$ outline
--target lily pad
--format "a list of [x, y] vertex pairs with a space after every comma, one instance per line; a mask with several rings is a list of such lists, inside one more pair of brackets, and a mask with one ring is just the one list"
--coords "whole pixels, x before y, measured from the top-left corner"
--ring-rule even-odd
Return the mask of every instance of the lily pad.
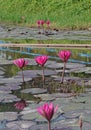
[[9, 91], [0, 90], [0, 95], [1, 93], [3, 94], [7, 93], [6, 94], [12, 93], [12, 91], [7, 90]]
[[[4, 78], [0, 80], [0, 83], [17, 83], [15, 82], [19, 83], [23, 82], [23, 80], [23, 79], [16, 76], [17, 77], [8, 78]], [[33, 80], [30, 78], [25, 78], [24, 80], [27, 81]]]
[[17, 90], [21, 88], [20, 84], [21, 86], [21, 83], [6, 83], [5, 86], [5, 90], [7, 88], [9, 90]]
[[54, 96], [52, 97], [59, 98], [68, 98], [73, 96], [72, 93], [54, 93], [50, 95]]
[[[66, 126], [61, 124], [61, 127], [60, 124], [57, 123], [57, 126], [55, 123], [51, 125], [52, 130], [78, 130], [78, 127], [77, 129], [73, 129], [69, 126]], [[38, 124], [40, 125], [35, 125], [30, 127], [29, 130], [47, 130], [48, 128], [48, 124]]]
[[2, 120], [6, 119], [7, 121], [11, 121], [16, 120], [18, 115], [17, 116], [17, 112], [0, 112], [0, 120]]
[[9, 91], [11, 89], [7, 86], [8, 87], [5, 86], [0, 86], [0, 91]]
[[12, 94], [1, 93], [0, 96], [0, 102], [7, 103], [9, 103], [10, 101], [10, 103], [15, 101], [19, 101], [21, 99], [17, 98], [18, 97]]
[[4, 71], [0, 70], [0, 75], [3, 75], [4, 73]]
[[72, 103], [68, 103], [70, 104], [65, 107], [64, 105], [62, 108], [64, 111], [65, 112], [76, 110], [80, 110], [78, 109], [83, 110], [85, 105], [86, 104], [80, 104]]
[[[42, 100], [43, 101], [51, 101], [55, 100], [55, 96], [54, 98], [53, 95], [49, 94], [38, 94], [38, 98], [39, 96]], [[37, 97], [36, 94], [35, 96]]]
[[[29, 77], [32, 78], [35, 77], [33, 78], [37, 77], [37, 71], [39, 70], [24, 70], [23, 72], [25, 77]], [[17, 74], [19, 75], [17, 76], [22, 76], [20, 75], [22, 74], [20, 70]]]
[[[47, 75], [45, 76], [56, 74], [56, 71], [52, 70], [45, 69], [44, 71], [44, 75]], [[37, 74], [42, 75], [43, 71], [42, 73], [42, 70], [41, 70], [37, 72]]]
[[58, 69], [59, 68], [63, 68], [64, 64], [62, 63], [58, 63], [54, 64], [55, 63], [47, 65], [47, 68]]
[[47, 89], [39, 88], [29, 88], [31, 89], [27, 89], [21, 90], [21, 93], [25, 93], [38, 94], [47, 93]]
[[27, 129], [33, 125], [35, 125], [35, 123], [31, 121], [23, 121], [20, 120], [16, 121], [9, 122], [5, 125], [11, 130], [12, 129], [22, 130], [20, 129]]
[[39, 116], [37, 112], [33, 112], [35, 113], [29, 113], [22, 116], [21, 119], [28, 121], [27, 120], [33, 121], [34, 120]]

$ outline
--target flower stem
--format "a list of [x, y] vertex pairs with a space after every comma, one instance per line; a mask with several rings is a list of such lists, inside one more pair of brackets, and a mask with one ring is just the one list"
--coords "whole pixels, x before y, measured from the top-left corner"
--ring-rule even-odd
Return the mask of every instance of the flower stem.
[[48, 130], [51, 130], [51, 124], [49, 120], [48, 123]]
[[44, 66], [42, 66], [42, 73], [43, 85], [45, 84], [45, 80], [44, 71]]
[[61, 83], [63, 83], [64, 79], [64, 77], [66, 66], [66, 62], [64, 62], [64, 65], [62, 75]]
[[43, 35], [45, 33], [43, 24], [42, 26], [43, 30]]
[[37, 33], [41, 34], [40, 27], [39, 25], [38, 28], [39, 32]]
[[24, 83], [25, 81], [24, 80], [24, 76], [23, 69], [22, 70], [22, 77]]

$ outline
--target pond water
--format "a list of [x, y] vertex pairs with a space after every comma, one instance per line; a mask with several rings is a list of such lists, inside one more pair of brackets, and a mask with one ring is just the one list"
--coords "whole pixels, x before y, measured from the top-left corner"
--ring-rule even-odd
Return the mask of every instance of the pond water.
[[[69, 49], [71, 52], [71, 56], [67, 64], [64, 78], [66, 82], [62, 85], [60, 84], [61, 76], [63, 69], [63, 63], [58, 56], [58, 51], [62, 50], [67, 48], [44, 48], [22, 47], [9, 47], [5, 46], [7, 47], [0, 47], [0, 118], [1, 122], [0, 128], [5, 128], [14, 130], [14, 128], [18, 130], [35, 130], [39, 129], [42, 130], [42, 127], [46, 130], [46, 126], [41, 126], [40, 124], [42, 123], [42, 125], [46, 123], [47, 122], [37, 114], [36, 109], [39, 106], [45, 102], [50, 102], [52, 101], [55, 105], [59, 103], [59, 107], [57, 115], [55, 115], [52, 121], [53, 125], [53, 128], [60, 130], [57, 126], [61, 127], [68, 130], [74, 130], [78, 129], [77, 121], [82, 112], [82, 115], [87, 117], [84, 120], [85, 123], [84, 127], [85, 129], [87, 125], [88, 126], [88, 130], [90, 130], [91, 124], [91, 116], [90, 118], [91, 112], [91, 100], [90, 102], [91, 94], [91, 50], [87, 49]], [[38, 66], [34, 59], [35, 57], [41, 55], [43, 55], [46, 54], [50, 57], [45, 65], [44, 73], [45, 75], [45, 84], [43, 83], [42, 78], [42, 71], [40, 66]], [[21, 71], [13, 64], [13, 60], [18, 58], [22, 58], [22, 57], [28, 60], [29, 62], [27, 66], [23, 69], [25, 81], [24, 84], [22, 80]], [[17, 110], [14, 106], [15, 103], [21, 100], [21, 99], [25, 100], [27, 103], [27, 105], [24, 110], [20, 111]], [[77, 127], [73, 128], [72, 123]], [[63, 122], [59, 122], [61, 121], [65, 121], [64, 125], [63, 127]], [[88, 124], [86, 124], [87, 120]], [[69, 122], [69, 126], [67, 122]]]

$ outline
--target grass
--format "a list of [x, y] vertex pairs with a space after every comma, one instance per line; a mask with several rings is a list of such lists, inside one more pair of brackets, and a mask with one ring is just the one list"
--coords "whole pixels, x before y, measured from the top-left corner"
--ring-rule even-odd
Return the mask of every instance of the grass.
[[91, 44], [91, 41], [90, 40], [84, 41], [86, 40], [82, 41], [84, 40], [80, 41], [82, 40], [72, 40], [62, 39], [58, 40], [52, 39], [54, 40], [50, 39], [52, 40], [41, 40], [27, 39], [20, 39], [8, 38], [10, 39], [6, 38], [4, 39], [0, 39], [1, 40], [6, 42], [4, 43], [14, 43], [19, 44], [23, 43], [24, 44], [28, 43], [35, 44], [87, 44], [85, 45], [90, 44]]
[[36, 21], [40, 19], [47, 20], [49, 19], [51, 22], [51, 28], [55, 28], [54, 27], [62, 29], [86, 29], [91, 27], [91, 0], [55, 0], [18, 0], [0, 0], [0, 21], [1, 23], [5, 22], [6, 23], [19, 24], [29, 26], [36, 26]]

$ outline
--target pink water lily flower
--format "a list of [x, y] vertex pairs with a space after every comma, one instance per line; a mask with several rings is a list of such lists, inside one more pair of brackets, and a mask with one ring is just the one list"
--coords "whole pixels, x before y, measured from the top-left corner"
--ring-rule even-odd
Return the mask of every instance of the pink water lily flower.
[[58, 107], [57, 105], [54, 109], [54, 107], [53, 103], [47, 104], [49, 103], [45, 103], [45, 104], [37, 109], [37, 110], [39, 113], [41, 115], [49, 121], [51, 120], [55, 112], [57, 111]]
[[14, 59], [13, 63], [22, 70], [22, 77], [24, 83], [24, 79], [23, 68], [28, 64], [28, 60], [23, 59], [25, 58], [20, 58], [15, 60]]
[[60, 54], [58, 54], [61, 59], [64, 63], [64, 65], [62, 75], [61, 83], [63, 83], [65, 70], [66, 68], [66, 63], [70, 57], [71, 56], [71, 52], [68, 50], [63, 50], [58, 53]]
[[41, 20], [41, 25], [43, 26], [45, 22], [44, 20]]
[[14, 107], [19, 110], [23, 110], [26, 106], [26, 101], [22, 99], [21, 100], [14, 104]]
[[37, 23], [39, 28], [41, 25], [43, 26], [45, 22], [44, 20], [38, 20]]
[[18, 67], [21, 69], [27, 65], [28, 64], [28, 60], [25, 60], [24, 58], [20, 58], [13, 61], [13, 63]]
[[37, 22], [38, 26], [39, 28], [41, 24], [41, 20], [38, 20]]
[[50, 24], [50, 20], [47, 20], [46, 23], [47, 26], [51, 25]]
[[54, 109], [54, 107], [53, 103], [48, 104], [48, 103], [43, 104], [45, 105], [38, 107], [40, 108], [37, 108], [38, 113], [44, 117], [48, 122], [48, 129], [51, 130], [50, 122], [54, 114], [58, 109], [58, 104]]
[[59, 52], [59, 57], [60, 57], [62, 61], [67, 62], [71, 55], [71, 52], [68, 50], [63, 50]]
[[44, 34], [45, 30], [44, 32], [44, 25], [45, 21], [43, 20], [41, 20], [41, 24], [43, 31], [42, 33]]
[[39, 56], [35, 58], [35, 60], [39, 65], [44, 66], [44, 65], [47, 61], [48, 60], [48, 56], [46, 55], [41, 55], [43, 56]]
[[41, 65], [43, 73], [42, 71], [42, 74], [43, 84], [43, 86], [45, 82], [44, 69], [44, 65], [47, 61], [48, 60], [48, 56], [46, 55], [41, 55], [43, 56], [39, 56], [35, 58], [36, 64], [37, 62], [40, 66]]

